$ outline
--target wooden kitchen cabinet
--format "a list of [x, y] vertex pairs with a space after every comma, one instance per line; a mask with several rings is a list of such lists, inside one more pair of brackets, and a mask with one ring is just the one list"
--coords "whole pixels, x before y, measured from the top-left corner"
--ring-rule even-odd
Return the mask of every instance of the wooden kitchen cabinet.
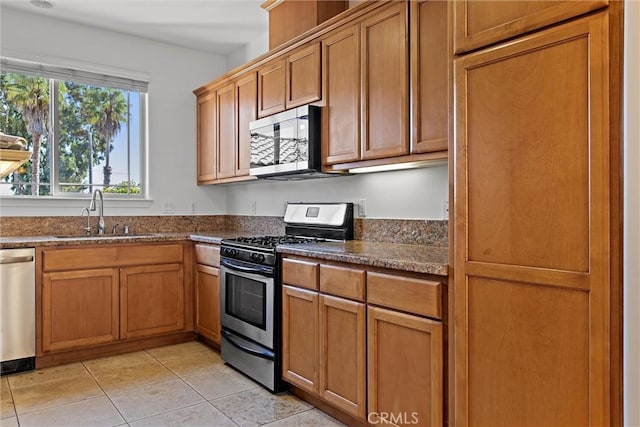
[[193, 267], [191, 242], [147, 242], [143, 243], [97, 244], [36, 248], [36, 364], [38, 368], [157, 346], [193, 340]]
[[257, 118], [257, 80], [255, 71], [250, 71], [231, 81], [225, 81], [221, 85], [213, 87], [198, 96], [198, 144], [197, 155], [199, 184], [214, 184], [249, 179], [250, 159], [250, 138], [249, 123]]
[[323, 98], [325, 105], [322, 115], [323, 128], [322, 133], [322, 150], [323, 164], [331, 164], [356, 161], [360, 159], [360, 106], [361, 102], [360, 91], [360, 25], [353, 25], [345, 29], [340, 29], [329, 34], [322, 42], [323, 76]]
[[290, 55], [286, 59], [286, 97], [285, 108], [288, 109], [313, 102], [318, 101], [321, 97], [321, 76], [320, 47], [320, 43], [314, 43], [309, 46], [298, 50]]
[[129, 339], [183, 330], [185, 322], [184, 309], [184, 301], [183, 266], [179, 264], [167, 264], [163, 265], [128, 267], [120, 270], [120, 313], [121, 339]]
[[51, 352], [68, 350], [117, 341], [119, 340], [119, 309], [118, 268], [103, 268], [99, 269], [43, 273], [42, 282], [42, 352]]
[[211, 91], [197, 97], [197, 184], [207, 184], [213, 182], [216, 178], [217, 155], [216, 146], [216, 95], [215, 91]]
[[195, 247], [196, 261], [195, 270], [195, 290], [196, 332], [220, 346], [220, 310], [219, 255], [220, 249], [218, 245], [196, 244]]
[[292, 287], [284, 284], [282, 290], [282, 347], [283, 359], [282, 364], [283, 378], [290, 383], [306, 391], [317, 395], [319, 388], [319, 354], [318, 349], [319, 303], [319, 296], [317, 292]]
[[[452, 425], [532, 426], [547, 425], [610, 425], [614, 406], [612, 380], [616, 375], [610, 353], [616, 339], [611, 327], [620, 313], [619, 301], [611, 298], [615, 265], [616, 241], [615, 210], [618, 202], [611, 165], [616, 164], [614, 131], [617, 88], [610, 69], [610, 20], [616, 16], [604, 11], [455, 59], [457, 131], [456, 135], [454, 233], [455, 268], [452, 349]], [[468, 8], [468, 18], [480, 16], [474, 10], [489, 11], [490, 2], [460, 2], [455, 8]], [[596, 2], [559, 2], [557, 7], [579, 10]], [[529, 9], [536, 2], [524, 2]]]
[[249, 176], [250, 170], [251, 153], [250, 151], [251, 139], [249, 127], [251, 122], [257, 119], [257, 79], [255, 71], [250, 71], [237, 79], [235, 84], [236, 96], [237, 134], [236, 155], [235, 160], [236, 164], [235, 169], [235, 177]]
[[286, 75], [285, 58], [279, 57], [274, 60], [259, 68], [257, 72], [258, 78], [258, 117], [263, 117], [280, 112], [285, 110], [286, 86]]
[[236, 91], [235, 83], [231, 82], [216, 90], [216, 102], [217, 108], [215, 116], [216, 123], [215, 128], [216, 136], [215, 140], [217, 149], [217, 174], [216, 178], [221, 179], [235, 177], [237, 146], [237, 134], [236, 103]]
[[454, 33], [455, 53], [466, 52], [504, 40], [569, 19], [609, 5], [609, 0], [553, 1], [485, 1], [461, 0], [454, 2]]
[[321, 295], [319, 305], [319, 394], [322, 399], [345, 412], [359, 419], [366, 419], [366, 388], [366, 315], [365, 304], [327, 295]]
[[[435, 299], [442, 298], [441, 283], [410, 276], [368, 271], [358, 266], [320, 262], [313, 259], [283, 258], [283, 378], [293, 385], [309, 393], [363, 423], [371, 412], [403, 411], [410, 415], [415, 412], [420, 419], [418, 425], [443, 425], [443, 326], [441, 322], [369, 305], [369, 322], [367, 326], [367, 304], [386, 304], [399, 310], [414, 311], [431, 316], [442, 317], [442, 302]], [[369, 277], [373, 292], [367, 290]]]
[[410, 2], [410, 30], [411, 42], [410, 46], [412, 123], [411, 148], [411, 153], [421, 153], [443, 151], [448, 151], [449, 115], [449, 73], [451, 60], [450, 45], [448, 34], [448, 2], [440, 0], [420, 0]]
[[392, 425], [443, 426], [443, 334], [441, 322], [382, 308], [368, 306], [368, 360], [368, 405], [369, 421], [378, 425], [380, 414], [390, 414], [396, 418]]
[[405, 155], [409, 154], [408, 133], [408, 67], [409, 63], [408, 50], [407, 15], [408, 2], [394, 2], [391, 6], [378, 11], [362, 21], [360, 25], [361, 37], [362, 94], [362, 154], [362, 158], [366, 160]]
[[277, 58], [258, 69], [258, 117], [263, 117], [321, 99], [321, 81], [320, 46], [317, 42], [299, 49], [286, 56]]

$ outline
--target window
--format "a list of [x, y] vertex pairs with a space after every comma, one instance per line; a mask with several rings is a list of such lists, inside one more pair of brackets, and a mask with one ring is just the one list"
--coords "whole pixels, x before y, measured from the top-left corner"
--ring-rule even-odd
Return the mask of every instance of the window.
[[0, 196], [68, 196], [89, 194], [100, 188], [107, 197], [143, 198], [143, 158], [147, 83], [127, 79], [3, 58], [0, 74], [0, 130], [6, 134], [24, 137], [32, 154], [31, 159], [20, 168], [0, 181]]

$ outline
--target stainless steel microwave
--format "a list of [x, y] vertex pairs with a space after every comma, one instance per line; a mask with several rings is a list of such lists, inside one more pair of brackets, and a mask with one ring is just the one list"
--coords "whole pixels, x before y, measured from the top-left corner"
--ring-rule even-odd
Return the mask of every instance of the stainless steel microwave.
[[261, 178], [282, 179], [298, 179], [323, 175], [321, 171], [321, 110], [319, 106], [305, 105], [254, 121], [250, 123], [250, 151], [251, 155], [250, 174]]

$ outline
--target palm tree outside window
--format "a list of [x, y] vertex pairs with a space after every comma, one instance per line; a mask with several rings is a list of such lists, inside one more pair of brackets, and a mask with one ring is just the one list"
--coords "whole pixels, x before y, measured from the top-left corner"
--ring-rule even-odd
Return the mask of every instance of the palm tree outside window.
[[102, 189], [106, 196], [140, 198], [145, 194], [142, 179], [145, 165], [141, 164], [145, 127], [146, 83], [139, 81], [47, 66], [3, 58], [0, 73], [0, 130], [11, 135], [19, 135], [26, 138], [33, 153], [31, 160], [0, 182], [0, 196], [62, 196], [87, 195], [97, 188]]

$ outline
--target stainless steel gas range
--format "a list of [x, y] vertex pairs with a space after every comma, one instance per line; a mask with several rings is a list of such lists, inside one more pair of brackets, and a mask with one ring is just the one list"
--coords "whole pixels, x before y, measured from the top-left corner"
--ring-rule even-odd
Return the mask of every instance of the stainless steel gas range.
[[281, 261], [276, 250], [277, 245], [336, 240], [353, 240], [353, 203], [288, 203], [285, 212], [285, 235], [227, 239], [222, 240], [221, 249], [220, 290], [222, 335], [221, 344], [221, 354], [224, 361], [252, 378], [274, 392], [282, 391], [287, 386], [281, 379], [281, 293], [280, 270]]

